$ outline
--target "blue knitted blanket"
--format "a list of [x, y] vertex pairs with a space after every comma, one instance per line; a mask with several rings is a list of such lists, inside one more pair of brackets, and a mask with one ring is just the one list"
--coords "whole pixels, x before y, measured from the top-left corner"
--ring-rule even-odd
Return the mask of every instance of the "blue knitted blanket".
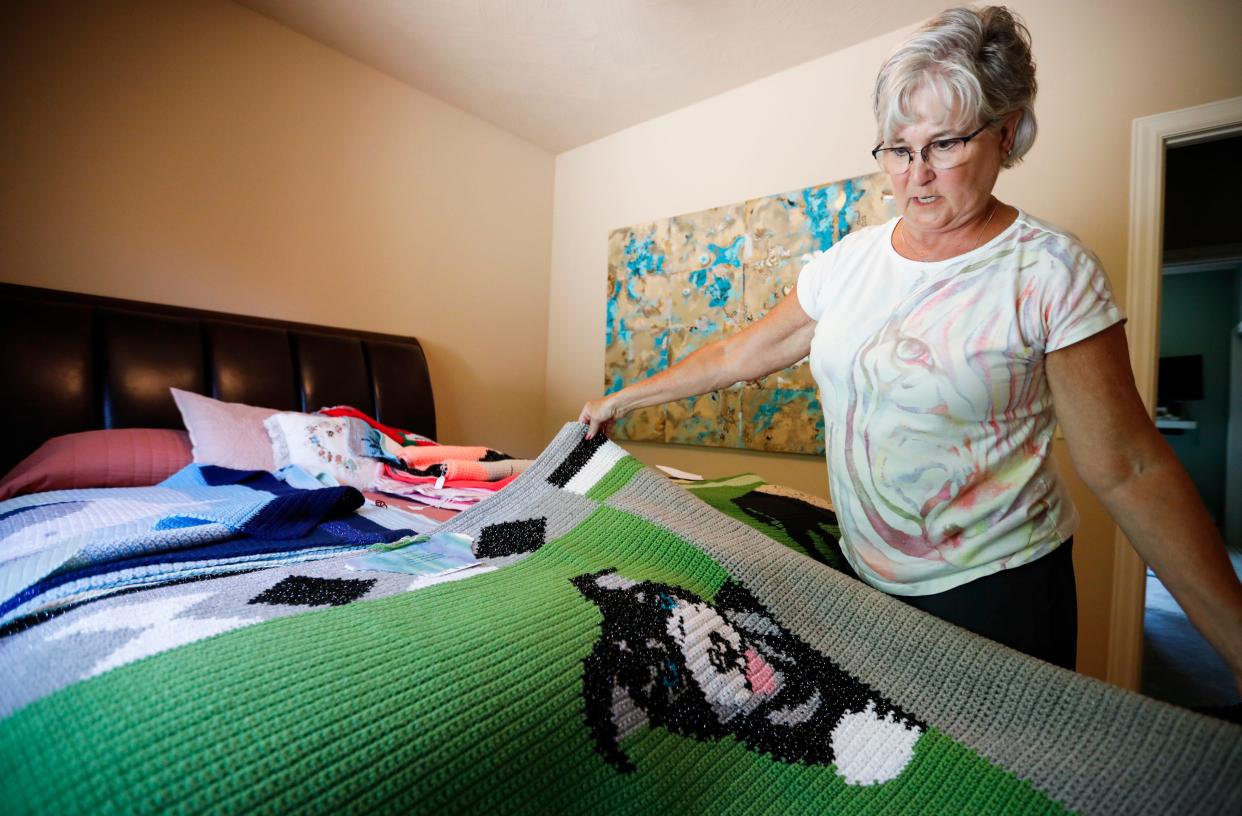
[[300, 490], [266, 472], [233, 470], [211, 466], [189, 465], [155, 487], [69, 490], [31, 494], [0, 503], [0, 624], [70, 601], [147, 584], [309, 560], [395, 540], [414, 531], [380, 523], [354, 513], [365, 503], [362, 494], [350, 486]]

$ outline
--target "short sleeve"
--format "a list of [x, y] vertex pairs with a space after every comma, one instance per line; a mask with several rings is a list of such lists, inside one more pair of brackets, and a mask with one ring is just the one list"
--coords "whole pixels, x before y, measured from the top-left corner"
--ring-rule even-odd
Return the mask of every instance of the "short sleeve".
[[1125, 319], [1115, 300], [1110, 284], [1101, 264], [1093, 254], [1074, 239], [1066, 237], [1048, 252], [1040, 315], [1045, 338], [1044, 352], [1049, 353], [1081, 341]]
[[807, 315], [818, 322], [823, 311], [821, 296], [837, 252], [829, 251], [817, 253], [800, 271], [796, 286], [796, 291], [799, 304]]

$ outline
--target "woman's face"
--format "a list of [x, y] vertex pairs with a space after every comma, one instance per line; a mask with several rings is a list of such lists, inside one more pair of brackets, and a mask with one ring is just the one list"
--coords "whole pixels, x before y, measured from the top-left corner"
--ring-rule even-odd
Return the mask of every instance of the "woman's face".
[[[985, 129], [963, 146], [965, 159], [960, 165], [946, 170], [935, 170], [916, 155], [908, 171], [891, 177], [897, 205], [909, 228], [926, 233], [948, 232], [967, 224], [988, 210], [991, 193], [1012, 139], [1017, 116], [1012, 113], [996, 124]], [[924, 87], [913, 99], [919, 121], [898, 131], [886, 147], [901, 146], [916, 151], [934, 140], [968, 135], [980, 123], [960, 123], [961, 117], [947, 114], [934, 92]]]

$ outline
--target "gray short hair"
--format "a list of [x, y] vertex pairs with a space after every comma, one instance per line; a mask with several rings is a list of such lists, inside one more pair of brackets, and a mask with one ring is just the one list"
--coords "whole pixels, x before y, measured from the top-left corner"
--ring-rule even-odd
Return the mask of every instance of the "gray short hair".
[[926, 87], [938, 96], [947, 111], [954, 112], [962, 119], [951, 124], [972, 128], [1016, 110], [1022, 112], [1014, 143], [1002, 166], [1010, 167], [1019, 162], [1034, 142], [1037, 128], [1033, 105], [1037, 89], [1029, 29], [1007, 9], [995, 6], [978, 9], [951, 8], [930, 21], [891, 55], [877, 76], [873, 100], [880, 142], [891, 139], [897, 130], [916, 121], [911, 102], [917, 92]]

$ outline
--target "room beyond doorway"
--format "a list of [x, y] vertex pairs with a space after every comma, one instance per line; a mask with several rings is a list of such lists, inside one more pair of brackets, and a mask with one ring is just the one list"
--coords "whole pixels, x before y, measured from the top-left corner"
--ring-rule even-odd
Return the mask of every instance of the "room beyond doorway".
[[[1242, 574], [1242, 485], [1242, 456], [1230, 454], [1242, 441], [1242, 234], [1225, 199], [1242, 181], [1242, 167], [1233, 159], [1242, 148], [1242, 135], [1233, 134], [1170, 147], [1166, 155], [1156, 423], [1193, 482], [1228, 547], [1236, 573]], [[1158, 577], [1148, 568], [1145, 580], [1141, 692], [1186, 707], [1216, 707], [1239, 703], [1239, 691], [1224, 662], [1202, 638]]]

